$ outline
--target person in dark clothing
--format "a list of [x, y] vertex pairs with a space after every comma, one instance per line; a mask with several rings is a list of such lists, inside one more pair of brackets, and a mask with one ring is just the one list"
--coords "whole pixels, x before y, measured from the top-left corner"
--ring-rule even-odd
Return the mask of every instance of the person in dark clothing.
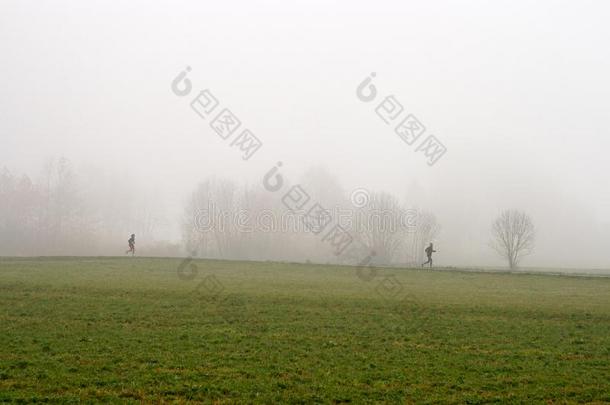
[[128, 240], [128, 244], [129, 248], [126, 252], [126, 254], [131, 253], [133, 257], [134, 254], [135, 256], [135, 234], [132, 234], [130, 238]]
[[432, 253], [436, 252], [437, 251], [433, 249], [433, 246], [432, 241], [429, 246], [425, 249], [425, 252], [427, 256], [428, 260], [422, 264], [422, 268], [423, 266], [429, 263], [429, 264], [431, 268], [433, 263], [432, 258]]

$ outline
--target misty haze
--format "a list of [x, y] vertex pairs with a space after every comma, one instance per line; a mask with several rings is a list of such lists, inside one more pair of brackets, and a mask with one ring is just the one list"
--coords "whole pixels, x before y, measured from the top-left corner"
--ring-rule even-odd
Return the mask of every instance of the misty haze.
[[210, 2], [38, 2], [9, 0], [0, 4], [0, 109], [0, 365], [0, 402], [383, 403], [610, 403], [610, 166], [606, 155], [610, 149], [609, 5], [601, 1], [425, 2], [308, 2], [240, 1]]

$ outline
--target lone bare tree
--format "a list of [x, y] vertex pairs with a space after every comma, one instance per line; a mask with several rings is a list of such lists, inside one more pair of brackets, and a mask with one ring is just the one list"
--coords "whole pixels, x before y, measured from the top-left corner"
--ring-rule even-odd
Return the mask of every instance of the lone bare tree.
[[535, 227], [529, 215], [523, 211], [513, 210], [503, 210], [494, 222], [492, 226], [492, 236], [491, 247], [508, 261], [510, 269], [515, 269], [523, 256], [533, 253], [535, 237]]

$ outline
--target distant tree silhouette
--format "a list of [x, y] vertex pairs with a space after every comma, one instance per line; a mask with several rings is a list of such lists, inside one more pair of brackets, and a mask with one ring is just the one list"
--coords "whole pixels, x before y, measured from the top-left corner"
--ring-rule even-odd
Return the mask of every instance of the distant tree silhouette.
[[510, 269], [515, 269], [518, 265], [523, 256], [533, 253], [535, 237], [535, 227], [529, 215], [523, 211], [513, 210], [503, 210], [492, 225], [492, 236], [491, 247], [499, 254], [508, 261]]

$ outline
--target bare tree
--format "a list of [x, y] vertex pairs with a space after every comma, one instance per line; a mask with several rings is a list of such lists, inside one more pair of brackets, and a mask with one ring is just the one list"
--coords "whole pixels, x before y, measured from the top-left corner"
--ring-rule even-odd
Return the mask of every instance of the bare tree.
[[186, 205], [182, 225], [183, 240], [189, 254], [207, 257], [217, 257], [217, 252], [214, 234], [214, 228], [220, 225], [216, 221], [213, 203], [213, 191], [214, 185], [212, 181], [208, 179], [204, 182], [200, 183], [192, 193]]
[[376, 252], [376, 261], [380, 263], [387, 264], [395, 262], [397, 254], [405, 244], [406, 235], [408, 231], [404, 216], [406, 210], [402, 205], [393, 195], [383, 192], [375, 192], [370, 193], [369, 204], [357, 210], [354, 220], [356, 234], [368, 250]]
[[510, 269], [515, 269], [518, 265], [522, 257], [531, 253], [534, 249], [535, 233], [535, 227], [529, 215], [523, 211], [513, 210], [504, 210], [493, 223], [492, 228], [492, 239], [491, 244], [492, 248], [508, 261]]
[[193, 193], [185, 208], [185, 214], [182, 225], [183, 238], [189, 252], [197, 251], [199, 255], [212, 258], [239, 259], [246, 258], [247, 253], [246, 246], [249, 234], [243, 230], [247, 227], [241, 221], [249, 199], [246, 191], [242, 190], [233, 182], [226, 180], [219, 180], [209, 179], [199, 185]]

